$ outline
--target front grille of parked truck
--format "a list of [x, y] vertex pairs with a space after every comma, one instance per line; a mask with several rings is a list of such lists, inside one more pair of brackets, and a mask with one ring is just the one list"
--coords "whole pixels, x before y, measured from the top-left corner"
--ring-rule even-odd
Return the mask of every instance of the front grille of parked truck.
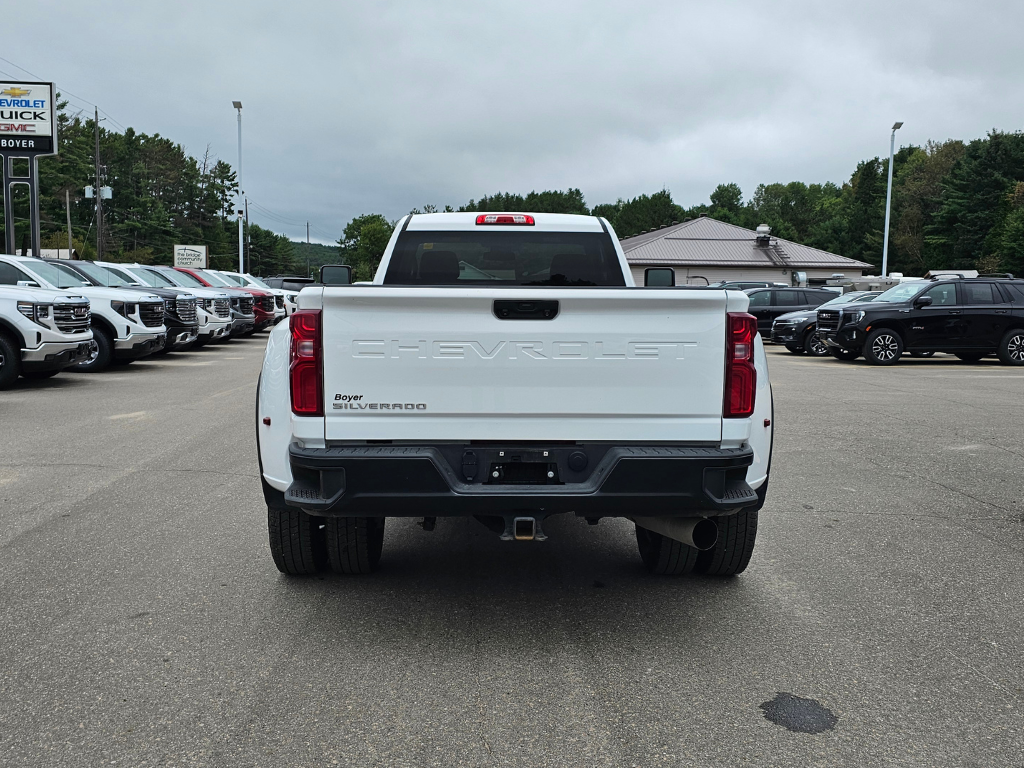
[[215, 299], [213, 303], [213, 310], [216, 315], [221, 318], [226, 318], [230, 316], [230, 299]]
[[143, 324], [148, 327], [157, 327], [163, 325], [164, 319], [164, 302], [139, 302], [139, 312], [140, 318]]
[[840, 320], [840, 312], [831, 310], [820, 310], [817, 312], [816, 325], [818, 331], [833, 331], [838, 329]]
[[273, 296], [264, 296], [260, 298], [260, 308], [264, 311], [271, 313], [273, 313], [275, 308], [275, 301]]
[[197, 314], [196, 299], [178, 299], [175, 303], [175, 313], [180, 320], [185, 323], [192, 323], [197, 322]]
[[55, 303], [53, 313], [54, 321], [58, 329], [65, 333], [79, 333], [89, 330], [91, 322], [91, 311], [88, 304], [80, 303], [73, 304], [65, 303]]
[[243, 296], [238, 299], [238, 311], [244, 315], [253, 315], [254, 300], [254, 296]]

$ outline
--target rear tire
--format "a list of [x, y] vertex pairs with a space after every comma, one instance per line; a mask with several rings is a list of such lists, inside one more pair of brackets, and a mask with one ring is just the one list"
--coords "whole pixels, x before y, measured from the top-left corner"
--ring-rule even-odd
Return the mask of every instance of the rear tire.
[[869, 333], [864, 348], [864, 356], [867, 362], [874, 365], [888, 366], [897, 364], [903, 352], [903, 342], [898, 333], [887, 328], [881, 328]]
[[961, 353], [954, 353], [956, 357], [965, 362], [970, 363], [978, 363], [985, 355], [981, 353]]
[[8, 335], [0, 333], [0, 390], [6, 389], [13, 386], [21, 372], [20, 347], [13, 342]]
[[671, 576], [685, 575], [693, 570], [699, 554], [698, 550], [687, 545], [636, 525], [636, 537], [641, 558], [648, 571], [653, 574]]
[[104, 370], [111, 364], [113, 357], [114, 343], [109, 333], [102, 326], [92, 325], [93, 339], [90, 355], [86, 360], [70, 368], [79, 372], [96, 372]]
[[909, 353], [912, 358], [929, 358], [935, 356], [935, 351], [925, 351], [915, 352], [913, 351]]
[[695, 571], [706, 575], [727, 577], [739, 574], [747, 568], [756, 542], [758, 510], [748, 509], [729, 516], [722, 516], [715, 518], [718, 525], [718, 539], [714, 547], [698, 554]]
[[299, 576], [313, 575], [325, 565], [324, 538], [323, 522], [318, 518], [313, 517], [298, 509], [283, 509], [268, 508], [268, 524], [271, 553], [278, 570], [288, 575]]
[[385, 523], [385, 518], [371, 517], [336, 517], [327, 519], [326, 532], [327, 546], [331, 567], [335, 572], [345, 574], [368, 574], [377, 569], [382, 552]]
[[806, 354], [815, 357], [821, 357], [829, 355], [829, 347], [818, 337], [815, 329], [811, 328], [805, 335], [803, 344], [803, 348]]
[[857, 359], [860, 355], [859, 353], [850, 351], [836, 347], [829, 347], [829, 353], [836, 359], [849, 362]]
[[1018, 328], [1009, 331], [1000, 342], [997, 349], [997, 356], [1002, 363], [1008, 365], [1020, 366], [1024, 365], [1024, 329]]

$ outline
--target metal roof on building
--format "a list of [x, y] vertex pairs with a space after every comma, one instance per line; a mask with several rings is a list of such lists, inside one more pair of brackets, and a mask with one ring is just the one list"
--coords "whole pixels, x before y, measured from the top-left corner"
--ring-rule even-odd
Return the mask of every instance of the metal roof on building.
[[767, 238], [767, 244], [759, 244], [757, 232], [708, 217], [702, 217], [622, 240], [621, 245], [629, 263], [643, 265], [693, 266], [712, 265], [727, 267], [773, 267], [859, 269], [872, 268], [870, 264], [772, 236]]

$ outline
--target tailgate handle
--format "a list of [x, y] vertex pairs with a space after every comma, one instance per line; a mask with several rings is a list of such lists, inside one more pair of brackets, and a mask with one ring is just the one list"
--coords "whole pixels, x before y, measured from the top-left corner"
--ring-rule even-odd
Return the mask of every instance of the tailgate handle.
[[550, 320], [557, 316], [559, 309], [559, 302], [555, 300], [494, 300], [493, 306], [494, 315], [501, 320]]

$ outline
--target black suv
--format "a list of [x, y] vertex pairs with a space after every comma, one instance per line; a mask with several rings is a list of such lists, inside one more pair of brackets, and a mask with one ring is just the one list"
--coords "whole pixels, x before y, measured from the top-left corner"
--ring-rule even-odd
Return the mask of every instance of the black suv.
[[783, 344], [792, 354], [806, 354], [820, 357], [829, 355], [829, 349], [825, 343], [818, 338], [816, 331], [817, 311], [823, 308], [833, 307], [873, 300], [882, 291], [854, 291], [833, 298], [823, 304], [817, 309], [798, 310], [778, 316], [772, 326], [771, 341], [776, 344]]
[[853, 360], [863, 354], [868, 362], [879, 365], [894, 365], [905, 352], [916, 354], [935, 352], [949, 352], [966, 361], [975, 362], [987, 355], [996, 354], [1005, 365], [1024, 365], [1024, 280], [989, 278], [941, 279], [908, 282], [887, 290], [870, 302], [833, 309], [819, 309], [817, 316], [817, 332], [834, 356], [842, 360]]
[[759, 333], [766, 339], [770, 339], [773, 321], [780, 315], [796, 311], [813, 309], [838, 296], [838, 289], [830, 291], [823, 289], [787, 287], [771, 287], [767, 288], [749, 289], [745, 291], [750, 298], [749, 313], [757, 317]]

